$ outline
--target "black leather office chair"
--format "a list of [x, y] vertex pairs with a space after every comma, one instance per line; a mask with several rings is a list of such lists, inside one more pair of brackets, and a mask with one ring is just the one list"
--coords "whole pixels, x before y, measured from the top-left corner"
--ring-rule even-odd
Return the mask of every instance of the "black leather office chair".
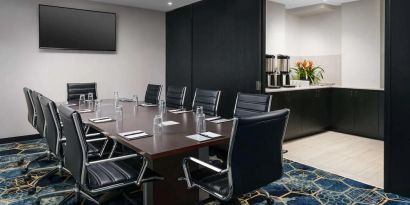
[[[234, 117], [239, 118], [252, 116], [262, 114], [270, 111], [271, 101], [271, 95], [254, 94], [247, 94], [238, 92], [235, 105], [234, 112]], [[228, 151], [228, 145], [224, 144], [219, 145], [215, 145], [210, 147], [210, 153], [216, 155], [221, 159], [226, 160]]]
[[148, 84], [146, 91], [145, 98], [145, 103], [156, 104], [160, 103], [159, 102], [162, 86], [160, 85]]
[[94, 81], [93, 83], [67, 83], [67, 101], [79, 100], [81, 94], [85, 94], [86, 98], [88, 93], [93, 93], [93, 96], [94, 100], [97, 99], [97, 85]]
[[[45, 138], [45, 132], [46, 126], [44, 117], [40, 102], [40, 100], [39, 100], [42, 95], [36, 91], [32, 91], [31, 94], [34, 109], [35, 115], [35, 127], [41, 137]], [[26, 173], [29, 169], [30, 166], [34, 163], [46, 158], [50, 156], [48, 151], [42, 153], [36, 158], [27, 163], [22, 169], [22, 173]], [[24, 160], [20, 160], [20, 164], [22, 161]]]
[[256, 115], [270, 111], [272, 96], [270, 95], [254, 94], [250, 94], [240, 93], [240, 91], [237, 95], [236, 103], [234, 111], [234, 117], [238, 117], [238, 118]]
[[34, 108], [32, 97], [32, 90], [26, 87], [23, 88], [23, 89], [25, 97], [28, 110], [28, 120], [31, 125], [35, 128], [36, 126], [36, 117], [35, 113]]
[[140, 154], [134, 154], [101, 160], [95, 161], [89, 161], [87, 156], [88, 148], [85, 138], [85, 133], [82, 125], [82, 120], [80, 114], [67, 106], [59, 105], [59, 109], [62, 121], [64, 126], [63, 129], [66, 139], [65, 160], [65, 166], [71, 173], [76, 182], [75, 189], [61, 191], [40, 196], [37, 199], [36, 204], [39, 204], [41, 199], [52, 196], [59, 195], [63, 193], [70, 193], [70, 196], [63, 200], [63, 204], [74, 197], [78, 200], [81, 196], [99, 205], [99, 203], [93, 196], [114, 190], [151, 181], [163, 179], [159, 175], [147, 168], [148, 163], [145, 157]]
[[[72, 175], [68, 170], [64, 168], [64, 150], [63, 150], [66, 139], [63, 135], [63, 129], [62, 131], [61, 121], [57, 109], [56, 104], [51, 100], [44, 96], [41, 96], [40, 99], [41, 106], [44, 114], [45, 121], [47, 125], [46, 129], [45, 136], [49, 150], [48, 152], [49, 158], [59, 163], [57, 166], [48, 168], [49, 172], [40, 178], [36, 180], [36, 183], [32, 186], [35, 187], [44, 179], [57, 174], [61, 175], [65, 174], [68, 175]], [[101, 157], [108, 142], [108, 138], [101, 134], [98, 139], [96, 135], [95, 138], [89, 139], [86, 140], [88, 149], [88, 157]], [[95, 147], [91, 142], [104, 141], [103, 148], [99, 149]], [[34, 193], [35, 189], [33, 190], [29, 190], [29, 193]]]
[[[230, 142], [226, 169], [221, 169], [192, 157], [183, 159], [183, 167], [186, 181], [189, 188], [197, 187], [203, 190], [219, 200], [232, 203], [236, 201], [236, 198], [248, 193], [252, 192], [281, 178], [283, 171], [282, 146], [290, 110], [282, 110], [246, 117], [235, 119]], [[193, 163], [202, 167], [194, 172], [189, 169], [189, 163]], [[268, 192], [262, 190], [268, 198], [268, 203], [272, 202]]]
[[43, 113], [40, 102], [39, 100], [42, 95], [42, 94], [35, 91], [32, 91], [32, 96], [33, 104], [35, 109], [36, 115], [36, 128], [40, 136], [44, 137], [45, 129], [45, 121]]
[[182, 87], [178, 86], [168, 86], [167, 92], [166, 95], [166, 103], [167, 107], [178, 108], [176, 109], [181, 109], [184, 107], [185, 97], [187, 87], [186, 86]]
[[208, 115], [217, 116], [217, 113], [221, 91], [208, 90], [200, 89], [196, 89], [193, 101], [192, 107], [195, 112], [197, 106], [202, 106], [203, 108], [204, 113]]

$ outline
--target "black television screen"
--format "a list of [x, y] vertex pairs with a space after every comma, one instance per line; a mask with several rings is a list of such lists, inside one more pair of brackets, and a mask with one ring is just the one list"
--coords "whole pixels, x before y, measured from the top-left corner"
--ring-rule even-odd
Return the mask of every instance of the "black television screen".
[[44, 5], [39, 5], [39, 47], [42, 48], [68, 49], [73, 50], [91, 50], [116, 51], [116, 14], [112, 13], [66, 8]]

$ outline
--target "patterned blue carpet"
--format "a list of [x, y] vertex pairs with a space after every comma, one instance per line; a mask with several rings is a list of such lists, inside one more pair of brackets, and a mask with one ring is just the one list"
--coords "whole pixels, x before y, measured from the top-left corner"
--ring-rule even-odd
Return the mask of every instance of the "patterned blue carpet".
[[[311, 205], [320, 204], [344, 204], [367, 205], [373, 204], [396, 205], [410, 205], [410, 199], [393, 194], [386, 193], [381, 189], [371, 186], [346, 178], [305, 165], [288, 160], [284, 160], [284, 175], [282, 179], [263, 188], [274, 197], [275, 204], [286, 205], [298, 205], [307, 204]], [[0, 204], [16, 205], [19, 204], [32, 204], [37, 194], [29, 195], [27, 192], [40, 176], [44, 175], [45, 171], [31, 171], [32, 178], [29, 180], [24, 180], [21, 172], [21, 168], [17, 163], [19, 159], [23, 158], [27, 161], [36, 157], [40, 152], [45, 150], [46, 146], [43, 140], [34, 140], [22, 142], [5, 144], [0, 144]], [[56, 176], [42, 183], [37, 189], [37, 193], [45, 193], [72, 188], [73, 181], [68, 177], [60, 177]], [[244, 205], [259, 205], [266, 204], [265, 200], [260, 193], [256, 192], [251, 195], [241, 199], [240, 202]], [[57, 204], [63, 197], [55, 197], [42, 201], [42, 204]], [[52, 166], [54, 163], [47, 161], [42, 161], [32, 167], [34, 168]], [[111, 204], [127, 204], [119, 198], [115, 198]], [[141, 195], [134, 192], [135, 198]]]

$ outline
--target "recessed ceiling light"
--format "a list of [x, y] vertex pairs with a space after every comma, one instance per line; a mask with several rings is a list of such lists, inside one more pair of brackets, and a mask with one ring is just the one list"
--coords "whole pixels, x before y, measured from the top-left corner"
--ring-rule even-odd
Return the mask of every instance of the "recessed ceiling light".
[[168, 2], [168, 6], [172, 6], [173, 4], [173, 2]]

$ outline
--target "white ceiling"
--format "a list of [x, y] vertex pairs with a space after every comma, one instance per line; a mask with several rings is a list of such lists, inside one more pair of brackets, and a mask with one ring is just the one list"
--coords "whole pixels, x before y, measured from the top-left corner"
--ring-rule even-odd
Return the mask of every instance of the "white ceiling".
[[[118, 5], [135, 7], [148, 9], [160, 11], [170, 11], [174, 9], [200, 1], [201, 0], [92, 0], [90, 1], [105, 3]], [[168, 6], [168, 2], [173, 2], [172, 6]]]
[[285, 5], [287, 9], [291, 9], [296, 8], [308, 6], [320, 4], [327, 4], [337, 6], [339, 6], [344, 3], [355, 1], [358, 1], [356, 0], [269, 0], [271, 1], [283, 4]]

